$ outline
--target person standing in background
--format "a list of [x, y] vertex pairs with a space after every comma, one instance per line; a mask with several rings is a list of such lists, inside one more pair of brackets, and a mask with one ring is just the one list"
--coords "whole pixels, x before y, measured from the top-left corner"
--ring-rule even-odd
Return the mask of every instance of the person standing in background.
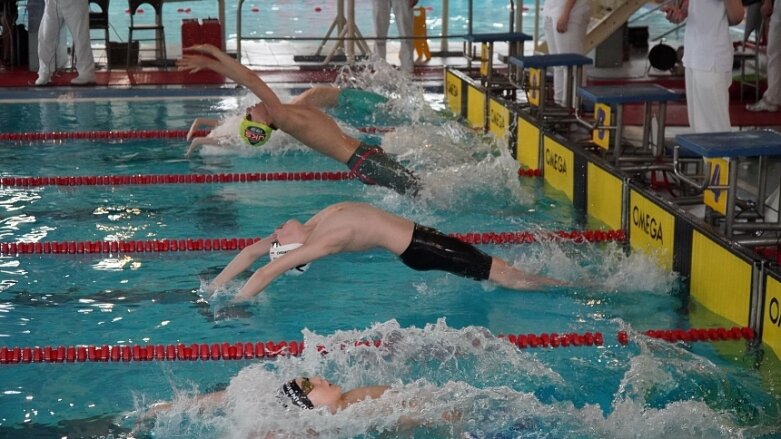
[[[583, 54], [585, 38], [591, 15], [591, 9], [590, 0], [546, 0], [543, 9], [543, 23], [549, 54], [570, 53]], [[566, 76], [567, 72], [565, 67], [554, 67], [554, 101], [558, 104], [565, 103], [566, 84], [567, 80]]]
[[34, 84], [39, 86], [48, 84], [52, 74], [56, 69], [56, 51], [59, 41], [60, 29], [63, 23], [67, 26], [72, 35], [78, 76], [71, 81], [71, 85], [83, 85], [95, 83], [95, 64], [90, 42], [89, 25], [89, 5], [88, 0], [46, 0], [43, 17], [40, 26], [38, 37], [38, 54], [39, 60], [38, 77]]
[[400, 53], [401, 70], [406, 73], [412, 73], [414, 68], [413, 53], [413, 42], [411, 38], [413, 35], [413, 23], [412, 10], [419, 0], [374, 0], [373, 12], [376, 35], [378, 39], [375, 42], [375, 52], [383, 61], [386, 57], [386, 38], [388, 34], [390, 19], [390, 12], [392, 7], [395, 18], [399, 35], [402, 39]]
[[662, 9], [666, 14], [668, 20], [677, 24], [686, 20], [686, 27], [684, 37], [684, 57], [686, 98], [689, 123], [695, 133], [722, 132], [731, 130], [729, 110], [729, 87], [732, 81], [732, 74], [734, 50], [729, 27], [740, 23], [744, 19], [745, 11], [741, 0], [682, 0], [665, 5]]
[[776, 112], [781, 110], [781, 3], [774, 6], [774, 0], [763, 0], [761, 7], [761, 12], [763, 17], [769, 17], [768, 28], [766, 53], [767, 61], [767, 88], [763, 96], [758, 102], [746, 106], [747, 111], [758, 112], [764, 111], [771, 112]]

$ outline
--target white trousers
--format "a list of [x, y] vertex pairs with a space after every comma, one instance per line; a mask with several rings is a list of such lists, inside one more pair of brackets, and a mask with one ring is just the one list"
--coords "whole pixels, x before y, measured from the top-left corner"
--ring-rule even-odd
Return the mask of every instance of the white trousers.
[[763, 96], [764, 100], [775, 105], [781, 105], [781, 1], [776, 0], [769, 22], [766, 53], [767, 55], [767, 89]]
[[723, 132], [731, 131], [731, 125], [729, 111], [729, 88], [732, 81], [732, 72], [716, 72], [704, 71], [686, 68], [685, 77], [687, 111], [690, 125], [695, 133]]
[[[390, 19], [390, 11], [392, 7], [396, 22], [399, 36], [404, 37], [413, 37], [413, 24], [412, 9], [409, 5], [409, 0], [373, 0], [373, 10], [375, 30], [376, 35], [379, 39], [375, 40], [374, 49], [376, 54], [382, 59], [386, 58], [386, 38], [388, 34]], [[404, 72], [411, 73], [413, 70], [413, 42], [410, 38], [401, 40], [400, 58], [401, 68]]]
[[94, 57], [91, 49], [89, 29], [89, 8], [87, 0], [46, 0], [45, 8], [38, 35], [39, 76], [50, 76], [52, 72], [56, 70], [56, 55], [61, 27], [64, 22], [72, 36], [76, 59], [76, 68], [80, 76], [94, 76], [95, 72]]
[[[575, 8], [570, 16], [567, 31], [563, 33], [559, 33], [556, 29], [556, 21], [550, 17], [545, 17], [543, 25], [548, 48], [548, 53], [552, 54], [569, 53], [583, 54], [585, 38], [590, 17], [590, 8], [584, 8], [580, 11]], [[567, 71], [567, 67], [554, 67], [553, 71], [554, 83], [554, 98], [555, 102], [561, 104], [565, 102], [566, 84], [567, 80], [566, 75]], [[582, 84], [573, 84], [575, 88]]]

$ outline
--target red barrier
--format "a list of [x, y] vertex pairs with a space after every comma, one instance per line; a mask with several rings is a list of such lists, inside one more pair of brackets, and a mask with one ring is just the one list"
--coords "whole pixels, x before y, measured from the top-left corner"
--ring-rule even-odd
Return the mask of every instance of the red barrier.
[[[140, 130], [136, 131], [126, 130], [95, 131], [51, 132], [44, 133], [34, 132], [0, 133], [0, 141], [21, 142], [53, 141], [72, 140], [118, 140], [141, 139], [185, 139], [189, 130], [169, 129], [162, 129], [160, 130]], [[393, 131], [394, 127], [359, 127], [358, 130], [365, 133], [383, 133]], [[208, 135], [210, 131], [202, 130], [198, 130], [193, 134], [197, 137], [202, 137]]]
[[[303, 341], [259, 342], [214, 343], [210, 344], [184, 343], [164, 345], [104, 345], [100, 347], [92, 345], [29, 347], [0, 347], [0, 364], [80, 362], [183, 361], [205, 361], [274, 358], [280, 356], [300, 356], [305, 348]], [[603, 346], [605, 341], [602, 332], [588, 332], [582, 333], [571, 332], [560, 334], [556, 333], [501, 334], [497, 336], [520, 349]], [[734, 327], [730, 328], [705, 328], [650, 330], [645, 331], [644, 335], [670, 342], [684, 341], [691, 342], [716, 342], [745, 340], [750, 341], [756, 338], [755, 332], [750, 327]], [[382, 340], [361, 340], [353, 342], [355, 347], [363, 346], [377, 348], [382, 346]], [[618, 331], [616, 338], [620, 346], [628, 345], [629, 337], [626, 331]], [[328, 353], [324, 346], [318, 345], [315, 350], [324, 355]], [[348, 345], [341, 345], [342, 350]]]
[[[227, 238], [211, 239], [207, 238], [171, 239], [128, 241], [104, 241], [30, 242], [12, 243], [0, 242], [0, 255], [41, 254], [89, 254], [142, 252], [147, 253], [239, 250], [260, 240], [257, 236], [249, 238]], [[620, 230], [608, 231], [564, 231], [543, 233], [513, 232], [456, 233], [450, 235], [462, 241], [473, 244], [525, 244], [549, 240], [571, 241], [579, 243], [592, 242], [624, 241], [626, 235]]]
[[201, 184], [224, 183], [244, 183], [264, 181], [342, 181], [356, 179], [355, 174], [347, 171], [338, 171], [334, 172], [291, 172], [257, 173], [207, 174], [168, 174], [92, 176], [12, 177], [0, 177], [0, 186], [17, 187], [56, 186], [135, 185], [162, 184]]

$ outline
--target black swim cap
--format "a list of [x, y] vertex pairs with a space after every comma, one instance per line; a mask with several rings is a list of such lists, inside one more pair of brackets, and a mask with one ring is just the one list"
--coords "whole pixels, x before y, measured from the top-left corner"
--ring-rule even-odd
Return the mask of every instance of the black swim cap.
[[[293, 379], [282, 386], [279, 393], [290, 399], [294, 405], [300, 408], [313, 409], [314, 405], [298, 384], [295, 379]], [[283, 405], [287, 406], [284, 401]]]

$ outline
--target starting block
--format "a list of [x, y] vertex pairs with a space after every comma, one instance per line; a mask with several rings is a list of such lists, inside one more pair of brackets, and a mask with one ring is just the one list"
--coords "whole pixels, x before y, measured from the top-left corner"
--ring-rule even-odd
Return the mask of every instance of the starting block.
[[[654, 84], [631, 84], [619, 86], [600, 86], [578, 87], [577, 95], [584, 100], [594, 104], [595, 124], [585, 124], [593, 130], [593, 137], [594, 143], [606, 150], [612, 146], [614, 159], [617, 165], [623, 153], [622, 139], [623, 135], [623, 106], [627, 104], [643, 103], [644, 107], [643, 130], [641, 146], [643, 151], [650, 151], [650, 135], [652, 115], [652, 104], [658, 104], [658, 112], [657, 142], [664, 143], [666, 111], [667, 102], [682, 100], [683, 94]], [[654, 156], [659, 157], [664, 151], [664, 144], [655, 145]]]
[[[492, 89], [510, 89], [509, 80], [496, 73], [493, 65], [494, 49], [495, 42], [507, 42], [509, 49], [508, 57], [519, 56], [523, 54], [523, 46], [525, 42], [533, 40], [532, 36], [519, 32], [507, 33], [471, 34], [465, 36], [463, 51], [464, 55], [468, 62], [468, 68], [471, 69], [473, 60], [480, 60], [480, 75], [481, 85], [490, 91]], [[476, 51], [475, 44], [480, 44], [481, 48], [480, 55], [478, 58]], [[512, 86], [513, 92], [516, 88]]]
[[540, 118], [545, 117], [546, 99], [548, 90], [547, 77], [547, 69], [555, 67], [564, 67], [567, 71], [567, 78], [565, 108], [579, 108], [579, 101], [577, 97], [574, 103], [572, 98], [575, 84], [582, 84], [583, 66], [593, 64], [593, 59], [582, 55], [573, 53], [565, 54], [558, 54], [523, 56], [512, 56], [507, 59], [510, 69], [509, 79], [512, 84], [521, 89], [527, 91], [527, 100], [531, 107], [536, 110]]
[[[781, 215], [777, 215], [775, 223], [764, 222], [764, 216], [769, 157], [781, 157], [781, 133], [770, 130], [753, 130], [749, 131], [677, 135], [675, 139], [676, 143], [673, 154], [673, 168], [675, 173], [682, 181], [704, 191], [704, 203], [713, 211], [723, 216], [725, 221], [725, 235], [732, 240], [735, 231], [749, 232], [747, 238], [738, 241], [748, 245], [752, 244], [760, 245], [765, 243], [755, 235], [759, 232], [781, 232]], [[705, 171], [701, 182], [687, 175], [680, 169], [679, 156], [679, 148], [703, 158]], [[739, 171], [741, 160], [752, 160], [756, 161], [756, 172], [751, 172], [751, 176], [756, 178], [753, 183], [740, 185]], [[776, 245], [780, 237], [776, 234], [772, 237], [762, 237]], [[736, 223], [738, 216], [749, 222]], [[779, 212], [778, 200], [774, 209]], [[739, 191], [744, 198], [738, 198]], [[753, 192], [747, 188], [753, 187]]]

